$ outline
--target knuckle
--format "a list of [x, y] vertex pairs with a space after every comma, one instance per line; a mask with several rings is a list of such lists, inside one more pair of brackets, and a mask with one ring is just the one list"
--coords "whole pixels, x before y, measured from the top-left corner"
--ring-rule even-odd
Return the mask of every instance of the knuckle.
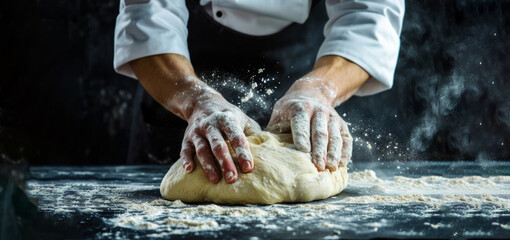
[[328, 157], [328, 159], [330, 159], [334, 161], [339, 161], [340, 159], [340, 153], [337, 151], [329, 151], [327, 155]]
[[326, 131], [322, 130], [316, 130], [312, 133], [314, 134], [312, 135], [314, 139], [327, 138], [328, 134]]
[[198, 148], [196, 152], [198, 156], [204, 157], [205, 156], [208, 154], [209, 154], [209, 150], [205, 147], [200, 147], [202, 148]]
[[223, 142], [224, 143], [217, 143], [213, 145], [212, 150], [215, 152], [219, 153], [223, 153], [227, 151], [228, 151], [228, 149], [227, 145]]
[[350, 136], [346, 136], [342, 135], [343, 144], [345, 147], [349, 147], [352, 148], [353, 142], [352, 136], [348, 135]]
[[331, 135], [329, 138], [330, 142], [334, 145], [338, 145], [342, 143], [342, 139], [339, 136], [335, 134], [336, 135]]
[[187, 142], [183, 144], [181, 149], [181, 153], [186, 153], [190, 151], [191, 149], [192, 151], [192, 147], [190, 143], [188, 142]]
[[315, 113], [316, 111], [318, 115], [319, 114], [325, 117], [329, 115], [327, 114], [329, 110], [324, 105], [320, 104], [317, 105], [315, 105]]
[[199, 128], [195, 128], [189, 132], [190, 133], [186, 135], [185, 138], [190, 141], [194, 140], [197, 137], [201, 135], [201, 130]]
[[296, 112], [305, 112], [307, 110], [307, 106], [306, 106], [307, 104], [303, 102], [297, 102], [293, 104], [293, 110]]
[[214, 126], [209, 123], [210, 122], [205, 121], [197, 128], [201, 131], [206, 134], [210, 134], [213, 130]]
[[320, 151], [315, 151], [314, 153], [313, 151], [312, 158], [318, 160], [322, 160], [324, 156], [322, 152]]
[[232, 146], [240, 146], [245, 147], [247, 146], [247, 142], [245, 138], [240, 136], [232, 138], [231, 142], [230, 142]]
[[219, 123], [221, 124], [227, 122], [233, 118], [233, 114], [232, 112], [228, 110], [225, 110], [220, 112], [215, 112], [209, 117], [215, 120]]

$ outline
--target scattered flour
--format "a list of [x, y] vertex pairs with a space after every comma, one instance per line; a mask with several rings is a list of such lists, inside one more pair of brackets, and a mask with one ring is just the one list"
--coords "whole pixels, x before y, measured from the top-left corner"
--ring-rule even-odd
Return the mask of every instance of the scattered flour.
[[161, 223], [165, 224], [176, 225], [191, 227], [196, 227], [200, 229], [214, 228], [219, 226], [219, 224], [215, 221], [202, 222], [198, 222], [183, 220], [182, 220], [169, 217]]
[[367, 181], [382, 182], [382, 180], [378, 178], [377, 179], [376, 173], [372, 170], [363, 170], [365, 171], [355, 172], [349, 173], [349, 180], [354, 181]]
[[242, 101], [243, 103], [248, 101], [252, 98], [253, 98], [254, 95], [252, 90], [250, 90], [246, 96], [241, 99], [241, 103]]
[[419, 194], [411, 194], [409, 195], [386, 196], [375, 195], [355, 197], [349, 197], [343, 200], [346, 202], [355, 203], [368, 203], [385, 202], [400, 203], [419, 202], [434, 203], [439, 201], [436, 199]]
[[[433, 220], [432, 216], [445, 215], [458, 218], [477, 217], [488, 220], [483, 224], [491, 230], [470, 229], [461, 236], [476, 237], [494, 236], [492, 232], [510, 231], [510, 223], [500, 216], [510, 216], [510, 176], [463, 176], [459, 177], [425, 176], [409, 177], [397, 176], [380, 176], [371, 170], [350, 172], [349, 185], [345, 191], [335, 197], [319, 202], [296, 204], [279, 204], [268, 206], [229, 206], [186, 204], [180, 201], [169, 201], [150, 197], [143, 201], [132, 198], [126, 192], [135, 192], [158, 191], [158, 187], [128, 184], [104, 186], [93, 183], [82, 183], [58, 186], [39, 182], [29, 183], [29, 193], [37, 195], [40, 202], [39, 207], [40, 211], [62, 214], [72, 214], [78, 212], [93, 214], [104, 211], [113, 211], [121, 213], [103, 220], [115, 227], [139, 230], [150, 230], [155, 237], [168, 238], [176, 235], [197, 234], [215, 234], [223, 230], [235, 228], [240, 230], [254, 228], [261, 232], [285, 231], [291, 234], [301, 230], [311, 223], [336, 235], [348, 236], [349, 232], [368, 233], [381, 232], [389, 228], [394, 229], [399, 222], [386, 217], [388, 206], [399, 206], [393, 215], [423, 220], [423, 230], [416, 229], [412, 231], [399, 232], [399, 236], [423, 236], [429, 231], [444, 231], [459, 227], [456, 221], [448, 221], [444, 219]], [[105, 238], [115, 238], [115, 233], [97, 233]], [[102, 196], [97, 202], [95, 196]], [[49, 200], [45, 196], [54, 196]]]
[[214, 204], [211, 204], [207, 205], [201, 205], [190, 208], [187, 208], [182, 210], [183, 212], [203, 214], [214, 214], [234, 216], [253, 215], [260, 215], [258, 216], [270, 214], [268, 212], [259, 208], [237, 207], [222, 207]]

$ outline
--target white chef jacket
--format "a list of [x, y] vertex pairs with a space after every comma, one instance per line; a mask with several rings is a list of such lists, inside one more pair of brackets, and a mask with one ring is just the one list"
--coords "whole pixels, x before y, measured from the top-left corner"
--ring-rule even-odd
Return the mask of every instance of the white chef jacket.
[[[370, 78], [355, 94], [360, 96], [373, 94], [391, 88], [400, 46], [399, 38], [401, 31], [405, 7], [404, 0], [326, 0], [326, 8], [329, 19], [325, 25], [324, 32], [325, 39], [320, 48], [316, 58], [327, 55], [337, 55], [347, 59], [357, 64], [370, 74]], [[168, 53], [180, 54], [190, 59], [187, 43], [187, 22], [189, 16], [185, 0], [121, 0], [120, 9], [115, 28], [114, 67], [117, 72], [130, 77], [136, 78], [129, 64], [130, 61], [147, 56]], [[257, 36], [262, 36], [274, 34], [293, 23], [304, 23], [308, 17], [312, 0], [201, 0], [200, 3], [215, 20], [226, 27], [245, 34]]]

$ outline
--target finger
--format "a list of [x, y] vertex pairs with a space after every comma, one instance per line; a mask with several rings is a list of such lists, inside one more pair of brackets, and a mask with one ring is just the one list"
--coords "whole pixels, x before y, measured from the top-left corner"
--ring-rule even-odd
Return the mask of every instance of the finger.
[[281, 117], [280, 112], [277, 107], [278, 102], [274, 107], [268, 124], [266, 128], [267, 129], [272, 126], [276, 124], [277, 122], [281, 121]]
[[252, 119], [250, 118], [248, 118], [248, 120], [245, 125], [244, 132], [246, 136], [250, 136], [255, 134], [261, 131], [261, 129], [258, 123]]
[[231, 119], [227, 119], [228, 122], [223, 123], [220, 125], [227, 138], [230, 142], [232, 148], [235, 152], [237, 157], [238, 162], [242, 172], [247, 173], [252, 172], [254, 164], [250, 149], [246, 138], [241, 128], [235, 121]]
[[291, 129], [293, 137], [293, 141], [297, 149], [304, 152], [310, 152], [311, 148], [310, 141], [310, 119], [309, 115], [306, 110], [304, 105], [300, 104], [296, 104], [295, 112], [295, 116], [291, 120]]
[[[290, 132], [291, 129], [289, 119], [285, 117], [284, 117], [280, 114], [280, 110], [275, 109], [272, 114], [269, 122], [266, 128], [266, 130], [273, 133], [277, 133]], [[276, 109], [276, 104], [275, 107]]]
[[237, 173], [235, 165], [232, 159], [227, 145], [220, 131], [215, 127], [210, 125], [206, 127], [206, 136], [211, 147], [213, 154], [218, 162], [224, 178], [227, 183], [234, 183], [237, 179]]
[[340, 122], [340, 126], [343, 145], [342, 146], [340, 163], [339, 164], [340, 167], [346, 167], [349, 162], [352, 156], [353, 143], [353, 139], [350, 133], [349, 132], [348, 127], [345, 121], [341, 120]]
[[328, 128], [327, 130], [328, 120], [326, 114], [323, 112], [317, 112], [314, 116], [312, 122], [312, 161], [318, 170], [321, 171], [325, 170], [327, 152], [328, 138]]
[[214, 162], [214, 158], [209, 145], [206, 139], [199, 135], [195, 135], [192, 139], [194, 147], [196, 150], [197, 157], [208, 180], [212, 183], [217, 183], [220, 179], [220, 174], [218, 171]]
[[279, 121], [272, 124], [268, 124], [267, 131], [274, 133], [287, 133], [291, 132], [291, 125], [288, 119], [280, 119]]
[[192, 171], [194, 168], [194, 163], [193, 159], [194, 149], [193, 144], [187, 140], [184, 140], [182, 144], [180, 155], [180, 156], [182, 160], [182, 166], [187, 173], [192, 172]]
[[341, 152], [343, 144], [342, 140], [340, 127], [338, 123], [334, 118], [333, 116], [330, 116], [330, 121], [328, 125], [329, 140], [328, 151], [326, 162], [326, 167], [332, 171], [336, 171], [338, 167], [340, 160], [341, 156]]

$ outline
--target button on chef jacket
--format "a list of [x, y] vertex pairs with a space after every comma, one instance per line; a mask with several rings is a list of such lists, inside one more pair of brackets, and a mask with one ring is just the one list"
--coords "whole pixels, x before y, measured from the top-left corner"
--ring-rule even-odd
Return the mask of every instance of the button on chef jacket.
[[[401, 32], [405, 5], [403, 0], [326, 0], [326, 7], [328, 20], [324, 27], [324, 33], [325, 39], [320, 48], [316, 58], [327, 55], [337, 55], [347, 59], [357, 64], [370, 74], [370, 78], [355, 94], [359, 96], [370, 95], [391, 88], [400, 45], [399, 37]], [[190, 59], [187, 43], [187, 23], [189, 15], [186, 5], [185, 0], [121, 0], [120, 11], [116, 21], [114, 53], [114, 67], [117, 72], [130, 77], [136, 78], [129, 64], [130, 61], [147, 56], [167, 53], [180, 54]], [[262, 36], [274, 34], [293, 23], [301, 24], [305, 22], [310, 12], [311, 0], [201, 0], [200, 3], [214, 20], [226, 27], [245, 34], [256, 36]]]

